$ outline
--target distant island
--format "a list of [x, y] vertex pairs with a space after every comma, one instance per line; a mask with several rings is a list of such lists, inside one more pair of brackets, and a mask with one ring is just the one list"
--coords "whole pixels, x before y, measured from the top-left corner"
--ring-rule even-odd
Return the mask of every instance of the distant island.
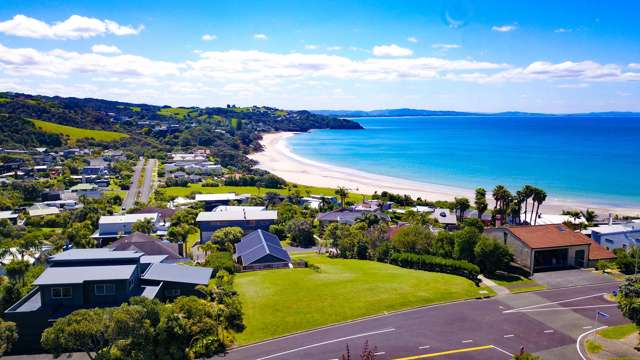
[[419, 116], [507, 116], [511, 117], [522, 116], [572, 116], [595, 117], [640, 117], [640, 112], [624, 112], [618, 111], [600, 112], [580, 113], [558, 114], [539, 113], [511, 111], [493, 113], [473, 112], [467, 112], [444, 110], [434, 110], [403, 108], [397, 109], [385, 109], [365, 111], [363, 110], [311, 110], [311, 112], [320, 115], [351, 118], [364, 117], [396, 117]]

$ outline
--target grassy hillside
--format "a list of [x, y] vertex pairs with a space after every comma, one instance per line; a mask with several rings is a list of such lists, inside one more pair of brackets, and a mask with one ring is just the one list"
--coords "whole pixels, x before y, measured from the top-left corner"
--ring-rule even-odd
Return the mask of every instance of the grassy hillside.
[[128, 137], [126, 134], [116, 132], [103, 130], [95, 130], [85, 129], [62, 125], [54, 123], [33, 119], [31, 120], [37, 128], [45, 132], [59, 134], [69, 138], [72, 143], [81, 138], [91, 138], [100, 141], [104, 141], [106, 142]]
[[[477, 287], [470, 281], [461, 277], [445, 274], [406, 269], [378, 262], [360, 260], [332, 259], [322, 255], [313, 254], [300, 256], [319, 267], [317, 271], [308, 268], [273, 270], [241, 273], [236, 275], [234, 284], [240, 295], [245, 316], [246, 331], [238, 335], [238, 343], [246, 344], [294, 332], [381, 313], [441, 302], [478, 297], [482, 289], [493, 295], [490, 289]], [[287, 309], [287, 311], [274, 311], [274, 309]]]
[[[208, 187], [204, 187], [200, 184], [189, 184], [189, 187], [174, 187], [160, 188], [159, 190], [169, 197], [188, 197], [194, 192], [206, 194], [211, 193], [225, 193], [234, 192], [240, 194], [259, 195], [264, 196], [266, 192], [275, 192], [279, 194], [286, 195], [290, 193], [289, 189], [274, 189], [260, 188], [248, 186], [230, 186]], [[316, 195], [326, 195], [335, 196], [335, 189], [331, 188], [316, 187], [303, 185], [291, 184], [291, 191], [299, 190], [301, 196]], [[347, 201], [358, 202], [362, 201], [366, 198], [370, 198], [370, 196], [356, 193], [350, 193]]]

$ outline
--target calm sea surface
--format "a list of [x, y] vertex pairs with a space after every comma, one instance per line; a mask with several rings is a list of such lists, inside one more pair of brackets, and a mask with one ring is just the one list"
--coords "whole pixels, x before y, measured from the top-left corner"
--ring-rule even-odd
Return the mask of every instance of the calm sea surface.
[[356, 118], [366, 129], [362, 131], [344, 130], [319, 130], [289, 138], [288, 143], [294, 153], [317, 161], [405, 179], [470, 188], [482, 186], [489, 190], [497, 184], [503, 184], [514, 190], [527, 183], [543, 188], [552, 197], [586, 200], [596, 203], [623, 206], [640, 206], [640, 118], [606, 117], [412, 117], [408, 118]]

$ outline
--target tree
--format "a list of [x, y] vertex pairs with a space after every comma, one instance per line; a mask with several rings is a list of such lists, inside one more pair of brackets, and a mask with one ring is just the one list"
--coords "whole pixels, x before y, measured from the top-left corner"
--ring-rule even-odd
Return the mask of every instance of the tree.
[[533, 198], [533, 202], [537, 205], [536, 207], [534, 225], [536, 225], [540, 207], [541, 204], [546, 200], [547, 196], [546, 192], [544, 190], [537, 188], [534, 189]]
[[594, 211], [590, 209], [586, 209], [586, 211], [582, 211], [581, 214], [582, 216], [586, 221], [588, 225], [592, 225], [595, 220], [596, 220], [598, 216], [597, 215]]
[[474, 204], [478, 213], [478, 219], [481, 219], [483, 214], [485, 213], [488, 207], [488, 205], [486, 197], [486, 190], [480, 187], [475, 190], [475, 200]]
[[135, 222], [132, 226], [132, 231], [134, 232], [138, 232], [146, 234], [152, 234], [155, 229], [154, 223], [153, 223], [152, 219], [148, 218], [144, 218], [146, 219], [139, 220]]
[[205, 259], [210, 253], [212, 253], [219, 250], [219, 245], [215, 244], [213, 241], [209, 241], [204, 244], [200, 245], [200, 251], [201, 249], [204, 253], [205, 255]]
[[482, 221], [480, 219], [476, 218], [466, 218], [462, 223], [462, 227], [472, 227], [476, 229], [480, 232], [484, 232], [484, 225]]
[[67, 243], [72, 244], [76, 248], [93, 248], [96, 244], [95, 240], [91, 238], [93, 231], [93, 227], [89, 221], [83, 221], [85, 222], [76, 223], [74, 222], [65, 232], [65, 236]]
[[435, 237], [431, 231], [423, 226], [413, 224], [401, 227], [395, 235], [391, 238], [391, 242], [394, 247], [401, 252], [406, 252], [420, 254], [429, 254], [431, 251]]
[[290, 241], [294, 244], [301, 247], [311, 247], [315, 245], [315, 241], [312, 227], [311, 223], [305, 219], [293, 219], [287, 223], [286, 230], [288, 234]]
[[268, 208], [276, 203], [279, 198], [280, 195], [279, 194], [275, 192], [269, 191], [270, 192], [266, 192], [264, 196], [265, 206]]
[[480, 268], [483, 273], [487, 275], [492, 275], [499, 271], [506, 270], [513, 260], [513, 256], [507, 246], [504, 245], [490, 238], [481, 235], [479, 242], [476, 245], [474, 249], [475, 262]]
[[478, 242], [480, 237], [480, 233], [475, 228], [471, 227], [466, 227], [459, 231], [454, 234], [455, 238], [454, 255], [455, 259], [464, 260], [474, 263], [475, 257], [475, 247]]
[[197, 229], [192, 226], [183, 223], [176, 225], [172, 224], [169, 228], [167, 232], [167, 236], [169, 240], [175, 243], [181, 242], [185, 244], [190, 234], [194, 233]]
[[456, 197], [454, 202], [455, 204], [455, 208], [457, 219], [458, 222], [462, 222], [464, 217], [464, 213], [470, 208], [470, 203], [468, 199], [463, 197], [462, 198], [458, 198]]
[[233, 260], [231, 252], [218, 251], [214, 251], [206, 256], [204, 264], [205, 267], [213, 268], [215, 274], [223, 270], [229, 273], [235, 273], [235, 264]]
[[446, 231], [439, 231], [434, 240], [432, 248], [432, 254], [439, 257], [446, 258], [453, 258], [454, 254], [455, 244], [455, 237], [453, 233]]
[[329, 246], [335, 248], [333, 249], [338, 249], [338, 244], [341, 239], [349, 235], [350, 230], [349, 226], [345, 224], [335, 223], [331, 223], [325, 227], [323, 235], [323, 239], [328, 242]]
[[24, 277], [31, 265], [28, 261], [24, 260], [13, 260], [6, 265], [5, 270], [8, 277], [13, 281], [21, 285], [24, 285]]
[[375, 214], [371, 212], [368, 212], [363, 214], [360, 218], [356, 220], [356, 222], [365, 224], [367, 228], [369, 228], [380, 223], [380, 218]]
[[239, 242], [244, 235], [244, 231], [239, 227], [225, 227], [217, 230], [212, 234], [211, 241], [215, 244], [224, 246], [227, 243], [231, 244], [235, 244]]
[[109, 338], [109, 333], [108, 328], [110, 324], [108, 320], [109, 314], [114, 309], [108, 308], [97, 308], [93, 309], [84, 309], [75, 311], [69, 315], [54, 322], [53, 326], [47, 329], [43, 332], [41, 341], [43, 348], [52, 353], [56, 358], [65, 353], [78, 352], [83, 352], [91, 359], [96, 359], [97, 354], [112, 345], [112, 339]]
[[197, 226], [196, 219], [199, 212], [197, 209], [185, 208], [186, 209], [181, 209], [176, 212], [171, 218], [171, 226], [175, 226], [183, 224], [193, 226]]
[[[525, 221], [527, 220], [528, 204], [528, 200], [534, 195], [534, 191], [535, 189], [533, 186], [529, 185], [525, 185], [521, 191], [521, 199], [524, 203], [524, 217]], [[531, 210], [533, 211], [533, 204]]]
[[18, 334], [16, 326], [14, 322], [5, 321], [0, 318], [0, 357], [11, 350], [12, 346], [16, 342], [18, 338]]
[[348, 197], [348, 189], [345, 187], [339, 186], [335, 191], [335, 195], [339, 197], [341, 201], [341, 207], [344, 208], [346, 204], [346, 200]]
[[620, 286], [619, 291], [618, 307], [624, 316], [633, 322], [636, 326], [640, 327], [640, 275], [633, 275], [626, 278], [624, 283]]

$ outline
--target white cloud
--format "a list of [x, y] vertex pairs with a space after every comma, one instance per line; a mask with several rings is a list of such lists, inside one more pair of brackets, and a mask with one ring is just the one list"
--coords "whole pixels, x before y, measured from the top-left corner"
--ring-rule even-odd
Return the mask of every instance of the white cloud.
[[66, 20], [52, 24], [48, 24], [40, 20], [20, 14], [13, 16], [12, 19], [0, 22], [0, 33], [14, 36], [41, 39], [55, 39], [60, 40], [88, 38], [100, 35], [112, 34], [117, 36], [136, 35], [140, 33], [145, 27], [141, 25], [136, 28], [129, 25], [125, 26], [111, 20], [103, 20], [75, 15], [71, 16]]
[[259, 34], [254, 34], [254, 39], [259, 40], [268, 40], [268, 36], [266, 34], [258, 33]]
[[558, 28], [553, 31], [556, 33], [565, 33], [572, 32], [572, 29], [568, 28]]
[[308, 44], [304, 46], [305, 49], [310, 50], [315, 50], [319, 48], [318, 45]]
[[407, 48], [403, 48], [399, 46], [394, 44], [388, 45], [379, 45], [373, 47], [372, 51], [375, 56], [382, 57], [405, 57], [413, 55], [413, 50]]
[[325, 49], [328, 51], [338, 51], [342, 49], [342, 47], [340, 46], [330, 46]]
[[513, 31], [517, 29], [517, 26], [515, 25], [501, 25], [499, 26], [497, 25], [492, 27], [492, 31], [501, 32], [508, 32]]
[[407, 41], [413, 43], [417, 43], [418, 41], [419, 40], [415, 37], [411, 36], [407, 38]]
[[217, 39], [217, 36], [212, 34], [205, 34], [200, 38], [204, 41], [212, 41]]
[[92, 52], [96, 53], [109, 54], [118, 54], [122, 53], [122, 52], [118, 47], [114, 45], [96, 44], [91, 47]]
[[640, 63], [632, 63], [628, 64], [628, 67], [632, 69], [640, 69]]
[[587, 83], [577, 83], [573, 84], [560, 84], [556, 86], [559, 88], [568, 88], [572, 89], [585, 88], [589, 87], [589, 84]]
[[444, 51], [449, 51], [447, 50], [461, 48], [461, 45], [455, 44], [434, 44], [433, 43], [432, 48]]

